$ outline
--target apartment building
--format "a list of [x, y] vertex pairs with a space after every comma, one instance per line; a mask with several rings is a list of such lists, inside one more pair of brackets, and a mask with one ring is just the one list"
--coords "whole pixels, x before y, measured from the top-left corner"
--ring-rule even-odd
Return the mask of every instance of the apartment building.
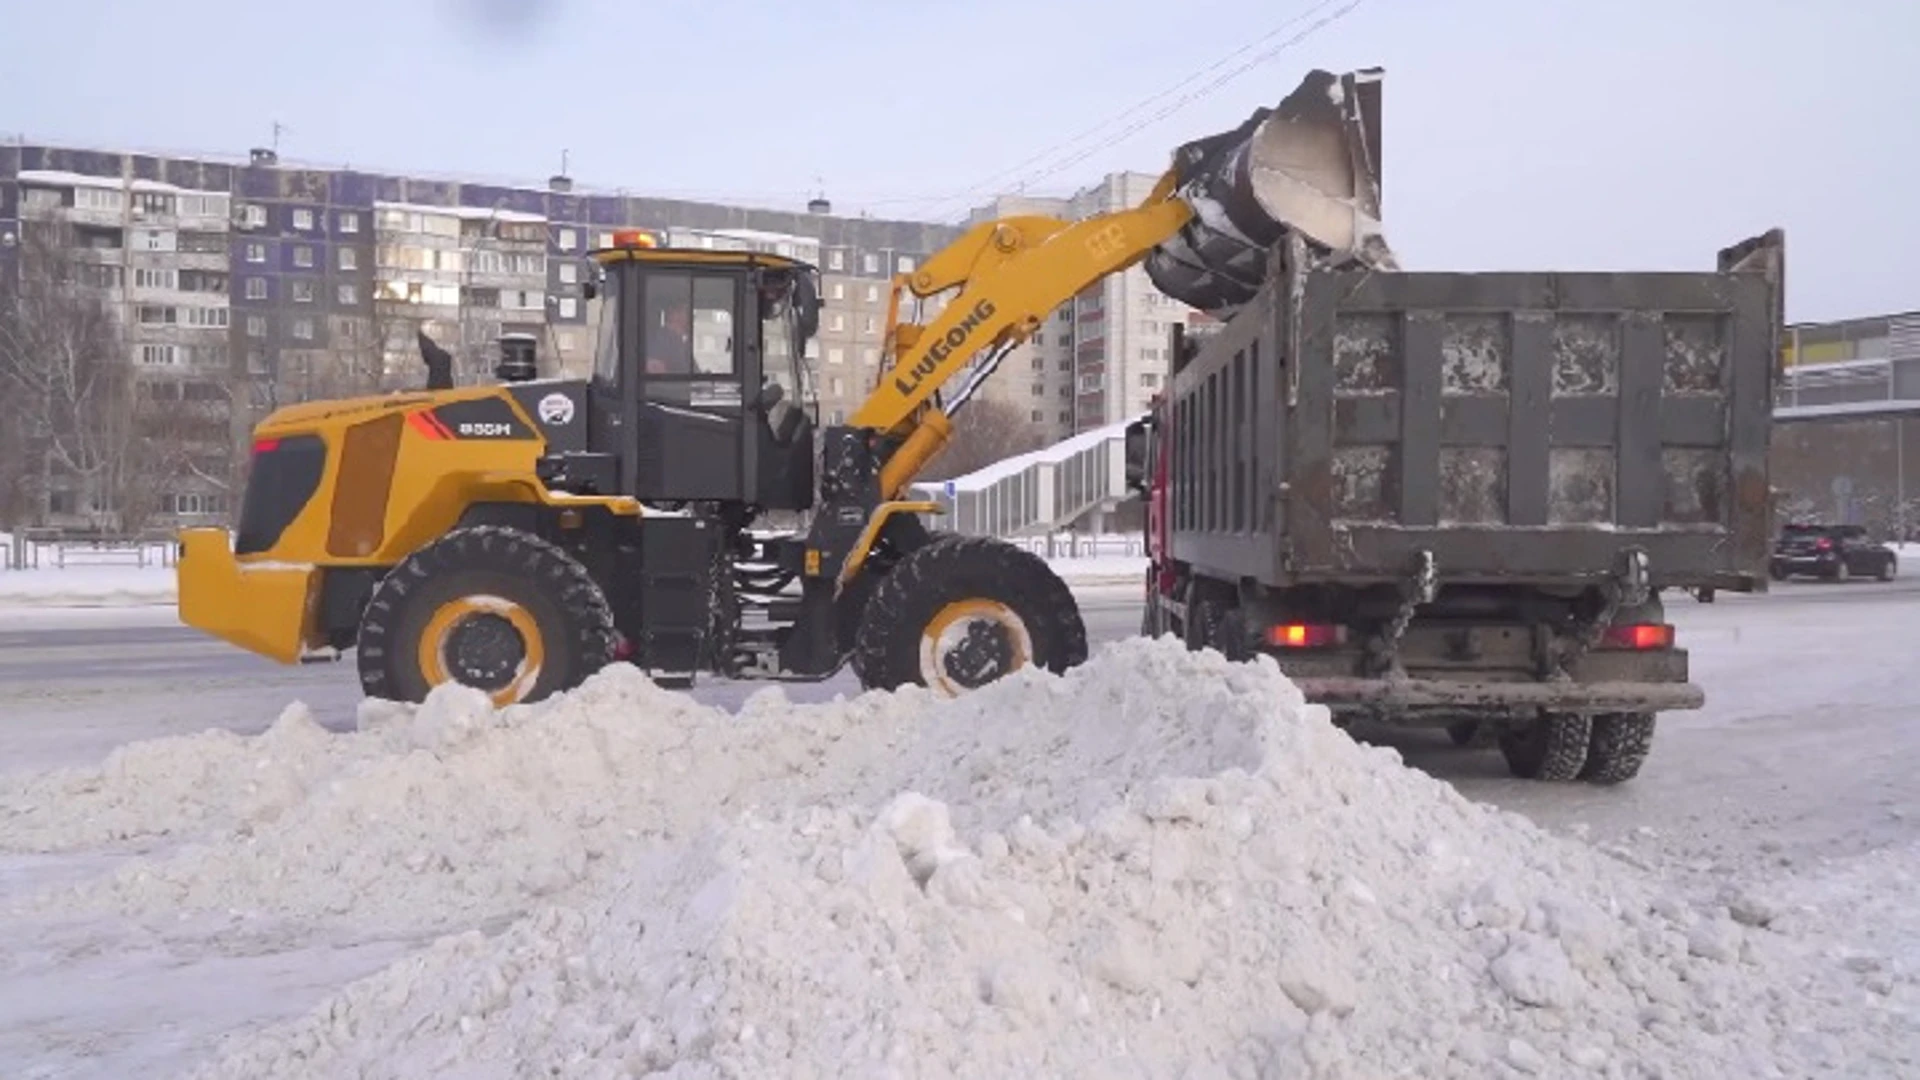
[[[218, 400], [225, 441], [210, 432], [191, 472], [166, 481], [164, 525], [222, 517], [248, 429], [272, 408], [303, 400], [417, 385], [422, 375], [415, 332], [424, 331], [456, 356], [456, 376], [468, 382], [489, 379], [498, 335], [530, 330], [542, 341], [542, 374], [584, 374], [593, 350], [594, 305], [583, 296], [587, 251], [610, 245], [616, 228], [642, 228], [692, 243], [767, 250], [805, 259], [821, 267], [827, 308], [814, 350], [817, 398], [826, 423], [846, 418], [879, 376], [888, 283], [958, 236], [955, 226], [835, 215], [824, 199], [800, 213], [577, 190], [568, 176], [526, 187], [291, 165], [264, 149], [231, 161], [16, 143], [0, 145], [0, 282], [18, 282], [23, 221], [50, 215], [66, 223], [68, 245], [125, 324], [129, 356], [153, 394]], [[84, 516], [85, 509], [63, 494], [48, 516], [56, 524]]]

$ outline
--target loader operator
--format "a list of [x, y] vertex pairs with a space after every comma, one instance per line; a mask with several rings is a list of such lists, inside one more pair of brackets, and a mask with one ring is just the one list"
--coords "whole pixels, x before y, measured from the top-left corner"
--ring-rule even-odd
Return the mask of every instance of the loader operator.
[[646, 343], [646, 370], [648, 374], [691, 375], [693, 371], [690, 306], [686, 301], [674, 301], [662, 306], [660, 321], [648, 323]]

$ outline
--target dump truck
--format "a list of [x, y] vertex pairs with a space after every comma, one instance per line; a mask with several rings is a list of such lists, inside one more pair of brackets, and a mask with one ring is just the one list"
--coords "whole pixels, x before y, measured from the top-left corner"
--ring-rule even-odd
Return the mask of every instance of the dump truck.
[[1149, 559], [1142, 630], [1243, 659], [1264, 653], [1339, 720], [1447, 728], [1458, 744], [1497, 745], [1516, 777], [1610, 784], [1632, 779], [1647, 758], [1659, 712], [1700, 708], [1706, 700], [1666, 612], [1676, 599], [1766, 590], [1771, 550], [1768, 444], [1783, 308], [1784, 237], [1775, 229], [1722, 250], [1713, 271], [1453, 273], [1326, 265], [1294, 234], [1267, 248], [1257, 286], [1218, 289], [1238, 313], [1198, 334], [1174, 328], [1170, 382], [1151, 410], [1127, 429], [1127, 482], [1147, 500]]
[[[1088, 638], [1072, 592], [1045, 561], [1006, 540], [946, 534], [925, 519], [938, 505], [915, 498], [910, 488], [951, 437], [955, 417], [1008, 353], [1087, 286], [1144, 261], [1171, 296], [1227, 313], [1264, 269], [1247, 255], [1291, 236], [1330, 266], [1381, 261], [1370, 166], [1378, 72], [1312, 72], [1275, 107], [1256, 110], [1241, 128], [1186, 144], [1141, 204], [1075, 221], [1027, 214], [980, 222], [891, 284], [881, 371], [869, 395], [844, 423], [821, 425], [806, 353], [823, 308], [817, 267], [767, 253], [672, 249], [633, 229], [588, 256], [598, 317], [594, 369], [583, 378], [544, 378], [532, 337], [503, 336], [495, 384], [452, 386], [443, 350], [423, 339], [428, 384], [408, 392], [283, 407], [258, 422], [237, 527], [183, 530], [177, 599], [182, 622], [281, 663], [353, 653], [365, 694], [412, 702], [451, 682], [479, 689], [501, 707], [545, 699], [621, 659], [676, 687], [706, 676], [787, 681], [824, 680], [849, 667], [869, 689], [917, 685], [956, 695], [1028, 666], [1059, 672], [1085, 660]], [[774, 514], [801, 518], [802, 528], [769, 532]]]

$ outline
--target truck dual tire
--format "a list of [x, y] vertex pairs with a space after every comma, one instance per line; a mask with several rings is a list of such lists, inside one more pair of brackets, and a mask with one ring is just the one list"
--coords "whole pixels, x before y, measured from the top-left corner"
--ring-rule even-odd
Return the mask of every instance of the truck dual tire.
[[1531, 725], [1500, 734], [1499, 746], [1512, 774], [1518, 778], [1546, 781], [1570, 781], [1578, 778], [1586, 763], [1592, 731], [1591, 719], [1584, 715], [1567, 713], [1545, 713]]
[[457, 529], [409, 555], [387, 574], [371, 596], [360, 624], [356, 651], [362, 690], [370, 697], [418, 704], [441, 682], [460, 682], [486, 692], [496, 706], [535, 702], [576, 686], [614, 660], [618, 637], [609, 603], [587, 569], [560, 548], [532, 534], [505, 526], [483, 525]]
[[950, 696], [983, 686], [1023, 667], [1034, 666], [1059, 674], [1087, 660], [1087, 635], [1072, 591], [1045, 560], [1022, 548], [992, 537], [941, 536], [903, 556], [878, 582], [866, 604], [853, 649], [852, 666], [864, 688], [889, 690], [916, 684]]
[[1656, 713], [1617, 713], [1594, 717], [1586, 760], [1579, 774], [1581, 780], [1602, 785], [1617, 784], [1636, 777], [1650, 752], [1655, 731]]

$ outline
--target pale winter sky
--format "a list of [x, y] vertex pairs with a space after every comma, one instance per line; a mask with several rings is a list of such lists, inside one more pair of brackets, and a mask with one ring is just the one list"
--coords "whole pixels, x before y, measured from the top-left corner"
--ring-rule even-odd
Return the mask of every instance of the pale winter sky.
[[[412, 0], [264, 3], [259, 0], [0, 0], [0, 132], [41, 140], [188, 152], [245, 153], [283, 124], [282, 158], [396, 171], [466, 173], [538, 183], [557, 169], [563, 148], [581, 185], [796, 208], [819, 186], [843, 212], [952, 221], [993, 190], [1069, 191], [1115, 169], [1158, 171], [1177, 142], [1233, 126], [1255, 107], [1279, 100], [1309, 68], [1385, 67], [1385, 201], [1388, 236], [1409, 269], [1710, 269], [1716, 248], [1778, 224], [1787, 230], [1790, 320], [1920, 309], [1920, 200], [1909, 194], [1920, 157], [1920, 5], [1910, 0], [1160, 0]], [[1276, 53], [1275, 47], [1348, 6], [1353, 9]]]

